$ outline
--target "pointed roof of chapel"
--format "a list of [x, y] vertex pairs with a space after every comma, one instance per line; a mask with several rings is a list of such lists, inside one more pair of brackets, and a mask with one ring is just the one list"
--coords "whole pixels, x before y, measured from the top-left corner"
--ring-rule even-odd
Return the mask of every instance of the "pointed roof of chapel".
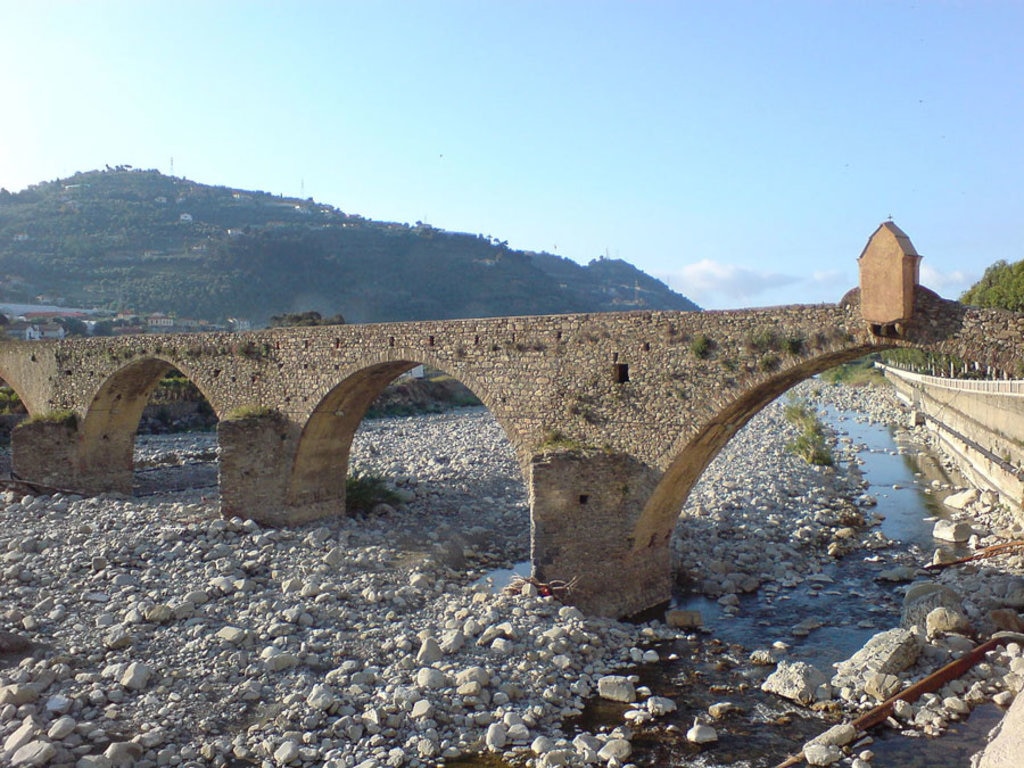
[[881, 223], [869, 239], [862, 252], [858, 258], [862, 258], [866, 254], [875, 238], [884, 230], [895, 239], [902, 253], [909, 256], [920, 256], [913, 245], [908, 235], [904, 232], [890, 219]]

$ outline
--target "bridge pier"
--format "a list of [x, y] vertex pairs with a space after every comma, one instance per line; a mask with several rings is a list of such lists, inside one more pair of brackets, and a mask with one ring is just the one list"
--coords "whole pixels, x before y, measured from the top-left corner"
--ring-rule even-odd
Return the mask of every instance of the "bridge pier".
[[[69, 416], [58, 420], [31, 421], [21, 424], [12, 432], [12, 469], [17, 478], [46, 490], [51, 489], [88, 495], [109, 492], [132, 494], [133, 473], [131, 446], [113, 445], [109, 439], [102, 445], [90, 447], [81, 432], [77, 418]], [[114, 435], [114, 442], [124, 442]]]
[[344, 511], [344, 483], [328, 498], [289, 503], [288, 490], [300, 428], [276, 412], [224, 419], [218, 424], [219, 460], [219, 479], [222, 514], [226, 517], [236, 516], [254, 520], [262, 524], [278, 526], [299, 524]]
[[599, 452], [564, 452], [538, 455], [532, 460], [530, 486], [533, 576], [545, 583], [561, 581], [573, 585], [568, 599], [587, 613], [619, 617], [634, 614], [670, 599], [671, 593], [669, 537], [653, 537], [647, 541], [635, 541], [635, 526], [662, 473], [629, 455]]

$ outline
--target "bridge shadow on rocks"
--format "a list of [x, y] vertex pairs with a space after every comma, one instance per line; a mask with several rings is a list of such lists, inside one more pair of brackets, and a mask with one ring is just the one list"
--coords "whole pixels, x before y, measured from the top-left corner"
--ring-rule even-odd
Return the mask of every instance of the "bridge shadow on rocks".
[[16, 391], [32, 416], [12, 437], [13, 471], [28, 483], [89, 493], [131, 490], [134, 437], [143, 408], [163, 375], [174, 367], [197, 386], [218, 417], [221, 512], [281, 527], [345, 512], [345, 478], [353, 438], [371, 403], [394, 378], [422, 363], [443, 371], [470, 387], [508, 435], [529, 493], [533, 571], [538, 580], [574, 582], [573, 600], [588, 612], [628, 615], [667, 600], [671, 589], [669, 541], [680, 509], [697, 479], [726, 442], [758, 411], [801, 380], [869, 353], [895, 347], [917, 347], [1011, 370], [1022, 357], [1024, 315], [960, 306], [916, 284], [918, 256], [903, 233], [888, 222], [877, 229], [860, 257], [861, 284], [838, 303], [713, 312], [635, 312], [274, 329], [242, 334], [153, 335], [0, 345], [0, 376]]

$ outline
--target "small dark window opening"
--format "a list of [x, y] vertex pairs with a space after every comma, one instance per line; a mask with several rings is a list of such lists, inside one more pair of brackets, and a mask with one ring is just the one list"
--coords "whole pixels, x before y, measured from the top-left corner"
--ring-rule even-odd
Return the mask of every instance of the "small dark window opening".
[[629, 372], [629, 365], [624, 363], [615, 363], [613, 367], [614, 369], [615, 383], [622, 384], [630, 381]]
[[388, 346], [390, 347], [394, 347], [395, 345], [395, 337], [391, 336], [390, 335], [388, 342]]
[[428, 337], [428, 346], [429, 346], [433, 347], [435, 343], [435, 339], [432, 335]]
[[474, 338], [474, 345], [479, 345], [480, 343], [480, 339], [479, 335], [476, 335]]
[[556, 340], [561, 342], [563, 334], [561, 330], [557, 331], [556, 332]]
[[582, 506], [583, 505], [587, 504], [589, 500], [589, 495], [585, 494], [581, 494], [579, 497], [579, 502]]
[[644, 352], [649, 352], [651, 347], [649, 342], [644, 342], [642, 348]]

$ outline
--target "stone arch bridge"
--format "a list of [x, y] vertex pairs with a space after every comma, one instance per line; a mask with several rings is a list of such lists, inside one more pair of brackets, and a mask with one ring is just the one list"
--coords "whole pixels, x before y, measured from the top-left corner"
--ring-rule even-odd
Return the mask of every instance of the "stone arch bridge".
[[219, 418], [220, 484], [223, 515], [249, 517], [270, 525], [294, 524], [344, 512], [347, 462], [352, 438], [370, 404], [393, 378], [423, 362], [442, 370], [469, 386], [504, 428], [519, 458], [531, 499], [533, 572], [540, 580], [577, 580], [573, 598], [585, 610], [611, 615], [628, 615], [669, 599], [671, 587], [669, 541], [681, 507], [694, 483], [721, 448], [756, 412], [799, 381], [870, 352], [902, 345], [953, 354], [1009, 371], [1024, 355], [1024, 315], [965, 307], [917, 286], [908, 316], [878, 319], [862, 312], [861, 285], [836, 304], [709, 312], [635, 312], [275, 329], [243, 334], [156, 335], [0, 344], [0, 373], [35, 417], [12, 433], [14, 473], [27, 482], [86, 493], [131, 492], [134, 435], [149, 396], [167, 370], [177, 368], [199, 387]]

